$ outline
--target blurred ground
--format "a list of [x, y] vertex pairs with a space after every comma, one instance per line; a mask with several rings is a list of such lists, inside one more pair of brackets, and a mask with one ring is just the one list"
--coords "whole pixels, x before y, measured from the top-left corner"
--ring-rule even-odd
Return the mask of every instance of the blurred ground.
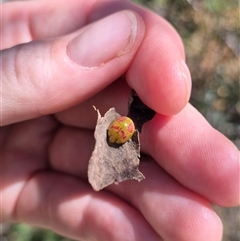
[[[134, 0], [144, 5], [167, 19], [176, 28], [183, 40], [186, 52], [187, 62], [191, 72], [193, 83], [192, 93], [190, 102], [200, 111], [213, 126], [229, 138], [240, 148], [240, 90], [239, 86], [240, 66], [240, 37], [239, 0], [204, 0], [200, 1], [196, 0]], [[0, 241], [69, 241], [69, 239], [63, 238], [51, 232], [33, 228], [23, 224], [9, 225], [6, 224], [1, 227], [5, 235], [0, 237]], [[214, 207], [223, 222], [224, 230], [223, 241], [240, 241], [240, 208], [226, 208]]]

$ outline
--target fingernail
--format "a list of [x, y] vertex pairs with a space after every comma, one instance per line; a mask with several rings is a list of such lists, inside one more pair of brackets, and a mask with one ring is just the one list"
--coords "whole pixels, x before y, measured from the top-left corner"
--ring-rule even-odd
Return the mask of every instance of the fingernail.
[[111, 15], [97, 22], [92, 24], [86, 28], [83, 32], [72, 40], [69, 44], [67, 48], [67, 52], [70, 59], [81, 66], [90, 68], [99, 66], [115, 58], [125, 54], [130, 51], [131, 47], [135, 40], [137, 32], [137, 21], [136, 17], [132, 12], [128, 11], [123, 11]]
[[184, 78], [186, 85], [186, 89], [187, 95], [186, 97], [187, 101], [185, 102], [188, 102], [190, 98], [192, 83], [191, 79], [191, 75], [189, 69], [184, 60], [181, 60], [180, 68], [181, 70], [182, 77]]

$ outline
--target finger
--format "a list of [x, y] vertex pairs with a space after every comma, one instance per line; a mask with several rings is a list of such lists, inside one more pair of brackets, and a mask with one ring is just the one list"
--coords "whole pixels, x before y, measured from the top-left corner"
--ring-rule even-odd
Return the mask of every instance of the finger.
[[53, 40], [33, 42], [2, 51], [3, 66], [1, 64], [2, 76], [2, 97], [3, 101], [2, 108], [2, 125], [60, 111], [85, 100], [107, 86], [125, 72], [132, 60], [136, 51], [139, 46], [144, 34], [144, 25], [140, 17], [134, 13], [129, 11], [122, 11], [107, 17], [75, 33]]
[[125, 202], [106, 192], [96, 193], [85, 183], [78, 179], [66, 175], [42, 172], [32, 177], [26, 185], [20, 196], [16, 211], [18, 219], [27, 223], [51, 229], [65, 236], [78, 240], [96, 240], [117, 241], [124, 240], [129, 241], [154, 240], [162, 240], [145, 220], [139, 212]]
[[[138, 209], [159, 235], [165, 240], [192, 240], [196, 241], [209, 240], [220, 240], [222, 227], [219, 219], [212, 209], [210, 204], [203, 198], [185, 188], [166, 173], [153, 161], [148, 158], [141, 161], [140, 168], [146, 179], [139, 183], [135, 181], [131, 181], [123, 182], [118, 185], [110, 185], [107, 189], [112, 191]], [[66, 172], [87, 179], [87, 168], [88, 162], [91, 152], [93, 141], [93, 137], [90, 131], [79, 131], [75, 128], [63, 128], [57, 135], [50, 149], [50, 153], [51, 164], [53, 168], [62, 172]], [[59, 148], [64, 142], [64, 148]]]
[[209, 125], [209, 124], [192, 106], [188, 105], [182, 112], [170, 118], [158, 115], [150, 122], [146, 123], [143, 129], [141, 137], [142, 150], [148, 153], [170, 174], [185, 186], [205, 197], [212, 202], [221, 206], [230, 206], [239, 205], [239, 173], [240, 167], [239, 156], [239, 152], [235, 146], [224, 136]]
[[138, 94], [144, 103], [157, 112], [166, 115], [170, 115], [178, 113], [187, 103], [189, 99], [191, 90], [191, 78], [189, 70], [184, 61], [185, 57], [183, 45], [180, 37], [169, 23], [159, 16], [145, 9], [133, 4], [131, 4], [127, 1], [106, 1], [106, 4], [102, 4], [99, 0], [95, 5], [95, 9], [91, 14], [90, 18], [94, 20], [98, 19], [120, 9], [130, 9], [141, 15], [145, 23], [146, 29], [146, 34], [142, 43], [134, 59], [132, 64], [126, 74], [128, 83]]
[[76, 176], [87, 180], [88, 161], [90, 158], [94, 147], [95, 141], [93, 135], [93, 131], [89, 130], [84, 130], [76, 128], [68, 127], [64, 127], [59, 130], [56, 134], [54, 138], [49, 146], [49, 158], [51, 167], [55, 170]]
[[1, 29], [2, 37], [1, 48], [9, 48], [15, 45], [29, 42], [33, 40], [39, 39], [54, 38], [59, 36], [68, 34], [84, 26], [87, 22], [89, 12], [92, 6], [95, 1], [90, 0], [86, 1], [78, 1], [72, 0], [68, 1], [68, 5], [64, 0], [57, 0], [48, 1], [43, 0], [41, 1], [30, 1], [8, 2], [3, 4]]
[[1, 177], [0, 194], [2, 198], [2, 202], [1, 217], [3, 222], [12, 220], [18, 198], [23, 188], [30, 177], [38, 170], [47, 168], [47, 149], [48, 143], [51, 138], [52, 134], [56, 127], [56, 122], [50, 117], [44, 117], [20, 123], [17, 125], [13, 125], [8, 132], [8, 135], [3, 144], [0, 152], [1, 170]]

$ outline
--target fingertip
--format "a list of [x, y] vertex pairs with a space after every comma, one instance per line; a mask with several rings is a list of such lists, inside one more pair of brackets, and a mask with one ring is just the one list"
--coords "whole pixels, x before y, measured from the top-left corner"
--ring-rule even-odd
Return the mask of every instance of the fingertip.
[[168, 240], [174, 240], [183, 241], [187, 240], [198, 241], [206, 240], [217, 241], [222, 241], [223, 226], [222, 221], [210, 206], [210, 205], [206, 203], [201, 205], [196, 204], [192, 207], [190, 202], [189, 205], [184, 214], [182, 214], [182, 217], [178, 216], [175, 221], [172, 221], [173, 225], [175, 222], [175, 233], [170, 232], [169, 236], [172, 237]]
[[[155, 29], [151, 30], [147, 30], [148, 36], [144, 39], [132, 64], [127, 74], [127, 80], [129, 84], [139, 95], [143, 102], [158, 113], [165, 115], [174, 115], [181, 111], [186, 105], [189, 100], [191, 91], [191, 77], [189, 69], [184, 60], [183, 47], [179, 42], [181, 41], [176, 36], [177, 34], [172, 33], [173, 30], [167, 25], [161, 22], [162, 26], [159, 23], [159, 32]], [[161, 31], [161, 27], [164, 29]]]
[[184, 61], [181, 58], [176, 60], [175, 58], [169, 57], [169, 59], [165, 61], [165, 64], [162, 64], [162, 67], [152, 66], [152, 69], [146, 73], [146, 78], [144, 81], [146, 86], [146, 90], [148, 87], [150, 91], [142, 93], [142, 98], [146, 101], [150, 108], [154, 109], [158, 113], [165, 115], [173, 115], [178, 113], [185, 107], [188, 102], [190, 97], [191, 87], [191, 76], [188, 68]]
[[[205, 240], [220, 241], [222, 240], [223, 229], [223, 225], [221, 220], [211, 207], [208, 207], [202, 206], [202, 208], [196, 211], [194, 216], [199, 218], [195, 218], [196, 222], [195, 224], [196, 228], [195, 231], [193, 228], [193, 231], [192, 236], [196, 236], [194, 240], [199, 241]], [[191, 235], [190, 238], [191, 240]]]

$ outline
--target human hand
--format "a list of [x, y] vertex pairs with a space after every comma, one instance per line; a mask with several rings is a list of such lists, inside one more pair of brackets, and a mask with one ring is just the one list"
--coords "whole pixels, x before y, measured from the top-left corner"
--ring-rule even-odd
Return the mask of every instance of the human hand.
[[[195, 109], [187, 103], [190, 94], [191, 82], [188, 70], [184, 63], [184, 50], [180, 39], [171, 26], [160, 17], [127, 1], [68, 1], [67, 4], [63, 1], [41, 1], [4, 4], [1, 31], [3, 37], [2, 94], [2, 147], [1, 159], [2, 171], [1, 195], [3, 200], [1, 214], [3, 221], [18, 221], [48, 228], [69, 237], [80, 240], [187, 240], [196, 241], [221, 239], [222, 226], [221, 222], [211, 207], [211, 203], [224, 206], [239, 205], [239, 153], [235, 146], [222, 135], [211, 127]], [[94, 192], [87, 181], [87, 165], [94, 144], [93, 131], [97, 115], [91, 106], [95, 105], [103, 113], [110, 107], [115, 106], [120, 113], [126, 114], [127, 101], [131, 88], [135, 89], [143, 101], [158, 113], [154, 119], [144, 125], [141, 135], [141, 147], [143, 152], [149, 155], [142, 158], [140, 169], [147, 179], [140, 183], [133, 181], [124, 182], [117, 186], [112, 185], [98, 193]], [[124, 8], [135, 12], [121, 12]], [[100, 20], [91, 26], [88, 25], [96, 20]]]

